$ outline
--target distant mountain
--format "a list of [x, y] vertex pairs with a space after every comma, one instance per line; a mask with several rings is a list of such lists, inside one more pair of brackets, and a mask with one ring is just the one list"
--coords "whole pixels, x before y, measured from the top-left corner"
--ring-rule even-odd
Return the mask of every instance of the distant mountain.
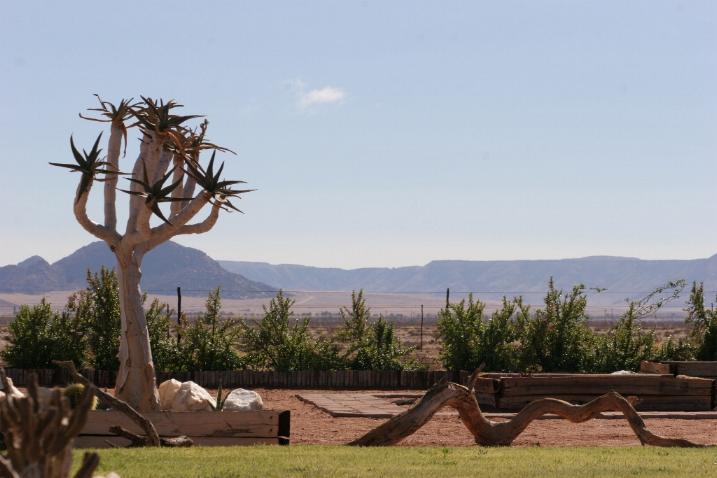
[[323, 268], [295, 265], [274, 265], [258, 262], [218, 261], [224, 268], [254, 280], [270, 283], [285, 290], [346, 291], [362, 288], [367, 291], [404, 293], [445, 291], [447, 287], [456, 292], [474, 291], [482, 298], [498, 298], [503, 295], [522, 295], [539, 301], [546, 288], [548, 280], [553, 277], [557, 286], [565, 289], [581, 283], [588, 287], [608, 289], [599, 293], [590, 291], [591, 304], [621, 304], [628, 297], [641, 297], [670, 280], [704, 281], [706, 290], [717, 291], [717, 255], [708, 258], [692, 260], [643, 260], [625, 257], [596, 256], [574, 259], [549, 260], [471, 261], [449, 260], [433, 261], [424, 266], [350, 269]]
[[[248, 279], [241, 275], [226, 270], [204, 252], [167, 241], [145, 256], [142, 268], [143, 273], [142, 282], [143, 290], [158, 294], [174, 294], [177, 286], [181, 286], [185, 295], [205, 296], [210, 289], [221, 286], [223, 297], [232, 298], [261, 297], [272, 295], [269, 291], [276, 287]], [[85, 288], [87, 270], [97, 271], [103, 266], [114, 268], [116, 263], [114, 256], [104, 242], [93, 242], [51, 265], [39, 256], [34, 256], [16, 265], [0, 267], [0, 292], [42, 293], [54, 290], [71, 290]]]

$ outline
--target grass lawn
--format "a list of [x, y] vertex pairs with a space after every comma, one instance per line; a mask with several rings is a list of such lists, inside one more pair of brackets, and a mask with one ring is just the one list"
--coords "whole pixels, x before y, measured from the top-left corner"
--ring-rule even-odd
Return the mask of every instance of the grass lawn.
[[[183, 449], [100, 449], [101, 462], [99, 472], [115, 471], [123, 478], [164, 476], [171, 477], [285, 477], [290, 476], [325, 477], [427, 477], [446, 476], [453, 477], [500, 476], [533, 477], [610, 477], [625, 476], [648, 477], [670, 477], [681, 476], [693, 478], [717, 476], [717, 449], [672, 449], [645, 447], [605, 448], [458, 448], [420, 447], [358, 448], [342, 446], [274, 446], [189, 448]], [[82, 450], [76, 451], [75, 466], [80, 463]]]

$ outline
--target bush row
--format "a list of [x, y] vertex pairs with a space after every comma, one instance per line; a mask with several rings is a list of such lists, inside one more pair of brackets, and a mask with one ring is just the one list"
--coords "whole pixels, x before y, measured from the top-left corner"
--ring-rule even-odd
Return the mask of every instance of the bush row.
[[641, 300], [631, 302], [617, 323], [601, 334], [588, 327], [587, 300], [584, 286], [580, 285], [567, 292], [557, 290], [551, 279], [544, 301], [544, 308], [533, 311], [520, 298], [510, 299], [503, 298], [501, 307], [488, 318], [484, 312], [485, 304], [472, 298], [450, 305], [440, 312], [438, 326], [442, 347], [441, 358], [447, 370], [474, 370], [483, 362], [490, 371], [577, 372], [612, 372], [618, 370], [637, 371], [642, 360], [717, 360], [717, 313], [714, 308], [705, 308], [702, 284], [693, 284], [687, 310], [691, 333], [687, 339], [675, 339], [671, 337], [659, 342], [654, 331], [645, 328], [641, 320], [679, 296], [684, 286], [684, 281], [671, 282], [659, 288]]
[[[314, 369], [333, 370], [344, 369], [367, 370], [416, 370], [421, 366], [409, 357], [414, 348], [403, 346], [396, 336], [392, 325], [380, 317], [373, 321], [362, 292], [352, 294], [352, 306], [341, 308], [344, 325], [334, 337], [314, 337], [309, 331], [310, 319], [296, 317], [292, 310], [294, 300], [280, 292], [265, 306], [262, 320], [249, 322], [241, 319], [221, 316], [220, 290], [216, 289], [209, 294], [204, 312], [193, 321], [182, 315], [177, 325], [171, 319], [175, 312], [156, 299], [144, 310], [156, 369], [160, 371], [227, 370], [248, 369], [286, 371]], [[8, 347], [1, 354], [9, 367], [30, 369], [51, 368], [53, 360], [72, 360], [77, 366], [116, 371], [120, 331], [120, 314], [117, 278], [114, 271], [103, 268], [98, 274], [88, 273], [86, 290], [72, 295], [61, 312], [54, 312], [46, 301], [34, 306], [22, 306], [9, 327]]]
[[[503, 298], [501, 306], [489, 316], [485, 312], [485, 303], [472, 298], [451, 304], [439, 313], [438, 327], [443, 365], [448, 371], [473, 370], [483, 362], [489, 371], [610, 372], [617, 370], [638, 370], [641, 360], [717, 360], [717, 310], [705, 305], [703, 284], [693, 284], [686, 312], [691, 334], [685, 339], [658, 340], [654, 331], [645, 328], [641, 320], [678, 296], [684, 287], [684, 281], [668, 283], [641, 300], [629, 303], [626, 311], [616, 324], [601, 334], [593, 330], [587, 324], [585, 287], [579, 285], [566, 292], [557, 289], [550, 280], [543, 307], [533, 311], [519, 298]], [[224, 370], [248, 369], [285, 371], [302, 370], [413, 370], [425, 368], [413, 355], [413, 348], [404, 346], [395, 335], [393, 326], [381, 317], [373, 321], [362, 291], [352, 293], [351, 307], [340, 308], [342, 324], [336, 333], [318, 337], [310, 333], [310, 318], [295, 316], [292, 310], [294, 301], [280, 292], [265, 306], [262, 320], [249, 322], [235, 317], [221, 317], [221, 296], [218, 288], [209, 294], [204, 312], [193, 321], [182, 316], [178, 324], [171, 320], [174, 314], [170, 307], [154, 299], [146, 309], [146, 318], [156, 369], [162, 371]], [[56, 313], [44, 300], [38, 305], [21, 307], [10, 327], [9, 343], [1, 356], [11, 368], [49, 368], [56, 359], [75, 361], [77, 366], [116, 371], [120, 331], [120, 313], [117, 278], [114, 271], [102, 268], [96, 275], [88, 272], [86, 289], [71, 296], [63, 310]]]

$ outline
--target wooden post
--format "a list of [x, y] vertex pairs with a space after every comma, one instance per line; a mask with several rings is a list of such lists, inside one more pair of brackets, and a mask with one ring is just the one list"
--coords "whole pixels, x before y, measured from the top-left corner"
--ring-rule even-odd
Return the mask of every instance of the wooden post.
[[423, 335], [424, 315], [424, 306], [425, 305], [421, 304], [421, 310], [420, 331], [420, 339], [419, 350], [422, 350], [423, 342]]
[[450, 303], [450, 288], [447, 288], [446, 291], [446, 308], [448, 308]]
[[177, 344], [181, 343], [181, 335], [179, 331], [179, 327], [181, 326], [182, 306], [182, 301], [181, 288], [179, 285], [177, 288], [177, 326], [178, 324], [177, 333]]

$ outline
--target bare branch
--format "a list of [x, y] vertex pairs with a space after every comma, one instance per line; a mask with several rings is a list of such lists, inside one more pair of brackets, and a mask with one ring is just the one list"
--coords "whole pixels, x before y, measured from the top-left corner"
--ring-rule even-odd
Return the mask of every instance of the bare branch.
[[172, 184], [180, 182], [180, 185], [172, 191], [171, 199], [175, 200], [171, 203], [170, 212], [173, 217], [181, 211], [181, 209], [186, 202], [178, 200], [184, 197], [184, 189], [181, 183], [184, 179], [185, 173], [183, 167], [182, 168], [184, 160], [181, 155], [175, 153], [173, 163], [174, 170], [172, 180]]
[[122, 140], [124, 133], [124, 126], [120, 120], [119, 124], [112, 123], [111, 131], [108, 143], [108, 151], [106, 168], [108, 172], [104, 185], [104, 226], [109, 230], [115, 231], [117, 222], [116, 209], [116, 190], [119, 177], [119, 159]]
[[137, 250], [144, 253], [152, 249], [163, 242], [178, 234], [181, 228], [187, 224], [210, 200], [210, 196], [207, 192], [203, 192], [195, 198], [175, 216], [170, 217], [170, 224], [166, 223], [156, 227], [152, 228], [149, 239], [145, 241], [137, 247]]
[[213, 205], [209, 215], [201, 222], [183, 226], [173, 235], [198, 234], [206, 232], [212, 229], [218, 220], [221, 204], [217, 202]]
[[91, 188], [91, 184], [84, 193], [79, 185], [76, 194], [76, 200], [73, 207], [75, 217], [79, 224], [88, 232], [98, 238], [107, 242], [113, 248], [117, 247], [122, 237], [115, 231], [90, 220], [87, 214], [86, 206]]
[[157, 166], [153, 172], [153, 176], [150, 176], [151, 182], [153, 183], [159, 180], [167, 171], [169, 165], [172, 161], [174, 154], [172, 151], [168, 150], [163, 147], [157, 160]]

